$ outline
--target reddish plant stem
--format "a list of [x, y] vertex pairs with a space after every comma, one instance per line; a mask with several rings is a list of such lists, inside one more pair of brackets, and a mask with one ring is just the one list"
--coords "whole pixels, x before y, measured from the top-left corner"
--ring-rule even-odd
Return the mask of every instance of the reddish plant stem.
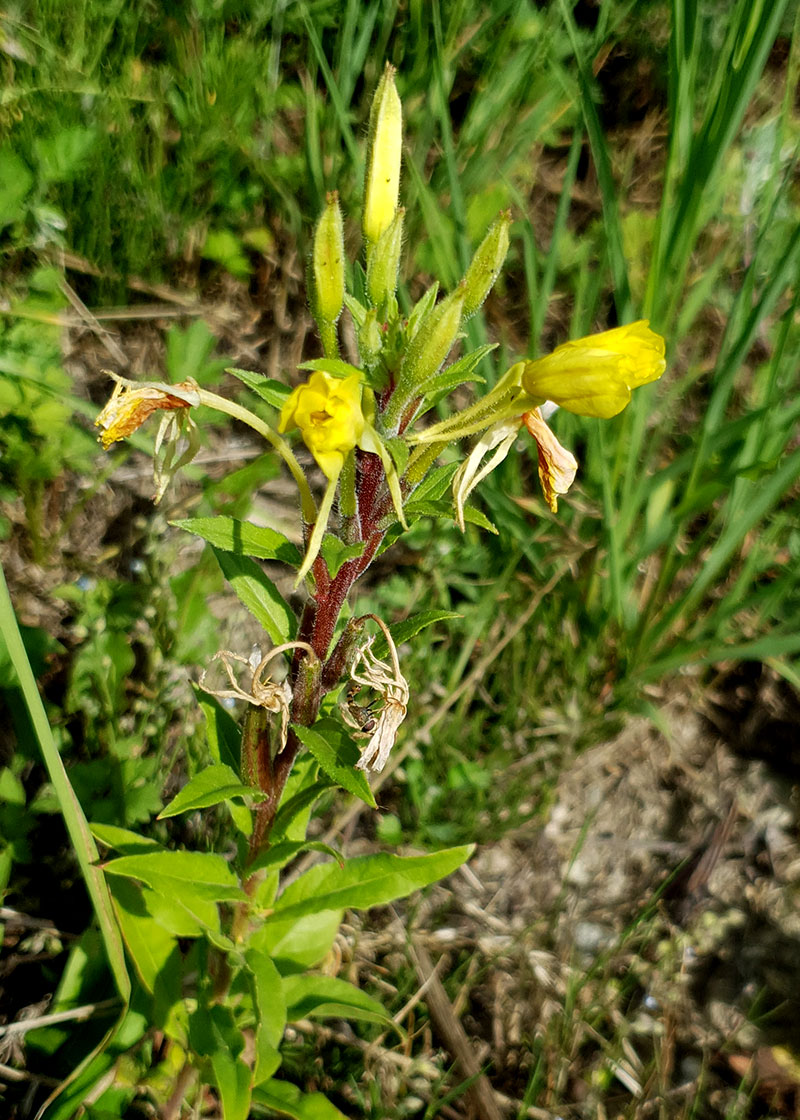
[[[343, 564], [336, 576], [330, 580], [326, 568], [323, 579], [317, 579], [317, 589], [313, 600], [304, 607], [298, 631], [298, 640], [310, 644], [322, 664], [327, 659], [341, 610], [352, 587], [372, 562], [385, 534], [375, 513], [383, 514], [383, 504], [378, 501], [380, 486], [384, 479], [383, 468], [377, 455], [359, 452], [357, 458], [358, 523], [361, 540], [366, 542], [362, 555]], [[257, 838], [254, 830], [251, 858], [265, 846], [283, 790], [302, 743], [296, 734], [290, 729], [284, 749], [271, 760], [270, 773], [264, 774], [269, 786], [262, 786], [269, 795], [259, 808], [257, 815]], [[292, 723], [308, 727], [316, 719], [322, 697], [321, 689], [311, 696], [303, 686], [303, 663], [308, 654], [298, 649], [294, 656], [291, 675], [294, 685]]]

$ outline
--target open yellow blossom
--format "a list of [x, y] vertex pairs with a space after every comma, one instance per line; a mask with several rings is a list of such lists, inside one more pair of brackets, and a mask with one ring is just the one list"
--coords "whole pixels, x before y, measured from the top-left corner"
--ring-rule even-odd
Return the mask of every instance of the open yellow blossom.
[[651, 330], [645, 319], [627, 325], [560, 345], [550, 355], [524, 363], [521, 381], [522, 387], [534, 399], [552, 401], [568, 411], [584, 416], [610, 418], [624, 409], [631, 399], [631, 390], [659, 378], [665, 370], [664, 339]]
[[361, 405], [361, 378], [356, 373], [342, 380], [322, 371], [311, 373], [308, 382], [295, 388], [282, 408], [278, 429], [280, 433], [298, 427], [306, 445], [329, 481], [338, 478], [343, 466], [345, 456], [359, 444], [366, 424]]
[[397, 516], [404, 528], [408, 527], [404, 516], [398, 473], [390, 455], [362, 408], [362, 380], [359, 372], [344, 378], [338, 378], [318, 369], [312, 373], [308, 381], [294, 389], [281, 410], [279, 425], [280, 433], [298, 427], [305, 443], [328, 480], [328, 484], [309, 538], [305, 556], [297, 577], [298, 585], [310, 570], [319, 552], [332, 507], [337, 483], [344, 466], [346, 456], [356, 448], [377, 455], [383, 465], [386, 481]]

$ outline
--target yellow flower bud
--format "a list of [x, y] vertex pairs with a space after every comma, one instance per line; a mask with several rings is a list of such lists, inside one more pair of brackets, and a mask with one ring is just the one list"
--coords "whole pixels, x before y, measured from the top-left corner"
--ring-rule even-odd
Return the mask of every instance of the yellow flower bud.
[[316, 227], [313, 250], [314, 296], [314, 316], [322, 322], [332, 324], [337, 321], [342, 310], [345, 291], [345, 260], [342, 216], [338, 201], [338, 193], [334, 191], [327, 194], [327, 203]]
[[394, 79], [394, 68], [387, 63], [373, 99], [370, 115], [369, 134], [369, 149], [367, 166], [363, 220], [363, 231], [368, 242], [375, 244], [394, 218], [398, 203], [402, 140], [402, 110]]
[[645, 319], [621, 327], [562, 344], [546, 357], [524, 363], [522, 386], [529, 396], [539, 401], [549, 400], [578, 415], [606, 418], [616, 415], [630, 402], [632, 389], [658, 379], [665, 370], [664, 339], [651, 330]]
[[509, 245], [509, 229], [511, 222], [511, 213], [507, 211], [500, 214], [491, 226], [475, 254], [464, 277], [466, 296], [464, 304], [464, 319], [469, 318], [480, 308], [496, 281], [505, 259]]
[[341, 471], [345, 455], [356, 447], [364, 433], [365, 421], [361, 405], [361, 375], [354, 374], [344, 379], [336, 378], [321, 370], [311, 374], [308, 382], [295, 388], [282, 408], [278, 430], [282, 433], [296, 427], [300, 430], [303, 440], [329, 481], [335, 480]]

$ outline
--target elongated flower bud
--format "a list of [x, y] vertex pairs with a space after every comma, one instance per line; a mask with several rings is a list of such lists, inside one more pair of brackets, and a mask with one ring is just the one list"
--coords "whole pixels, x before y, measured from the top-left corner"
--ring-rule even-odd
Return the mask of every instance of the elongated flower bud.
[[342, 216], [338, 200], [338, 192], [328, 192], [326, 206], [318, 222], [315, 233], [313, 249], [314, 313], [320, 323], [334, 324], [338, 319], [343, 307], [345, 288], [345, 261]]
[[509, 245], [509, 229], [511, 222], [510, 211], [505, 211], [494, 221], [472, 259], [464, 278], [466, 293], [464, 304], [464, 319], [469, 318], [480, 308], [496, 281], [505, 259]]
[[374, 245], [393, 220], [397, 209], [402, 145], [402, 110], [394, 79], [394, 68], [388, 63], [376, 90], [370, 113], [369, 142], [363, 220], [363, 232], [368, 242]]
[[609, 418], [620, 412], [630, 402], [632, 389], [658, 379], [665, 370], [664, 339], [650, 329], [645, 319], [627, 325], [563, 344], [547, 356], [525, 363], [521, 383], [526, 393], [539, 402], [550, 400], [568, 411], [584, 416]]
[[408, 347], [399, 380], [408, 393], [414, 393], [423, 387], [425, 382], [437, 371], [444, 361], [457, 337], [462, 321], [465, 298], [465, 291], [463, 283], [443, 300], [426, 316]]
[[395, 294], [400, 256], [402, 247], [403, 224], [405, 212], [404, 208], [399, 208], [390, 224], [384, 231], [369, 256], [367, 272], [367, 285], [370, 298], [375, 307], [382, 308], [391, 297]]

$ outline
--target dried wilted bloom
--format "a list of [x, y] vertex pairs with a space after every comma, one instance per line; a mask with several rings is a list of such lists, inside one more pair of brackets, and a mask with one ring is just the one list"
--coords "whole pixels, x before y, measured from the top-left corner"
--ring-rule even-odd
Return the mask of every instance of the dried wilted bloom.
[[[288, 681], [274, 682], [264, 673], [274, 658], [290, 649], [301, 648], [312, 656], [316, 656], [311, 646], [304, 642], [290, 642], [275, 647], [252, 668], [251, 660], [227, 650], [220, 650], [213, 656], [212, 661], [220, 660], [231, 684], [231, 689], [213, 689], [206, 684], [207, 669], [203, 672], [199, 684], [204, 691], [218, 698], [235, 698], [265, 709], [280, 716], [280, 728], [278, 754], [285, 748], [289, 724], [292, 693]], [[231, 662], [238, 662], [252, 669], [252, 680], [249, 692], [244, 691], [237, 682]]]
[[552, 512], [557, 512], [557, 497], [568, 492], [574, 480], [577, 470], [577, 462], [571, 452], [562, 446], [543, 418], [540, 409], [536, 408], [523, 415], [523, 420], [527, 429], [536, 442], [538, 455], [538, 474], [545, 498]]
[[100, 439], [104, 449], [132, 434], [156, 411], [187, 410], [199, 403], [196, 384], [191, 380], [175, 385], [156, 383], [136, 383], [109, 372], [116, 383], [111, 397], [95, 421], [95, 425], [102, 429]]
[[394, 744], [398, 730], [406, 715], [409, 696], [409, 685], [400, 670], [396, 646], [386, 625], [375, 616], [371, 615], [381, 628], [388, 644], [391, 663], [380, 660], [372, 650], [376, 635], [371, 635], [360, 648], [350, 675], [352, 683], [359, 688], [375, 691], [380, 705], [374, 709], [372, 704], [366, 709], [369, 721], [366, 725], [361, 711], [356, 718], [351, 705], [342, 705], [343, 720], [361, 735], [369, 734], [370, 738], [356, 765], [357, 769], [380, 772], [384, 767]]

